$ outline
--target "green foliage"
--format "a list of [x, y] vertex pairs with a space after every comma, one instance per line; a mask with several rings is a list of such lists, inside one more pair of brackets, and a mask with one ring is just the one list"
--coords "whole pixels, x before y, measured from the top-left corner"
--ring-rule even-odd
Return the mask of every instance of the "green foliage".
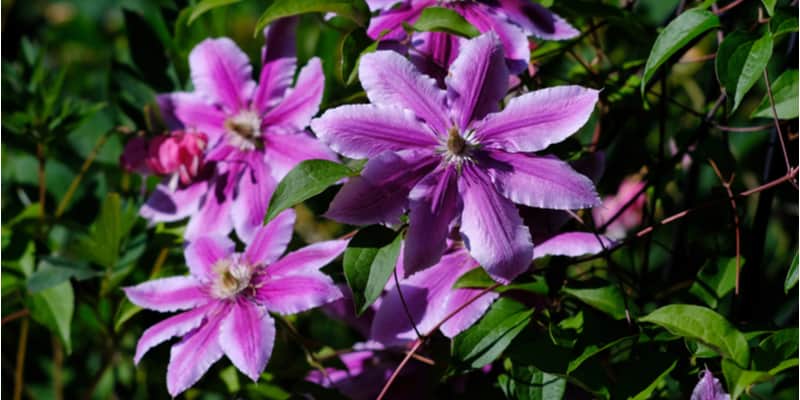
[[744, 96], [763, 75], [766, 66], [772, 54], [773, 41], [770, 32], [766, 31], [761, 35], [754, 35], [744, 32], [736, 31], [726, 37], [720, 46], [716, 60], [716, 70], [719, 81], [733, 100], [733, 105], [731, 113], [737, 109]]
[[346, 177], [358, 174], [345, 165], [325, 160], [308, 160], [300, 163], [291, 170], [280, 182], [273, 193], [264, 221], [268, 222], [284, 210], [323, 192], [327, 188]]
[[378, 225], [374, 225], [360, 230], [350, 242], [345, 252], [343, 265], [345, 277], [352, 292], [355, 312], [360, 315], [370, 307], [382, 293], [395, 267], [401, 249], [402, 235]]
[[[798, 77], [798, 70], [792, 69], [785, 71], [776, 79], [771, 83], [771, 88], [775, 104], [775, 112], [778, 119], [793, 119], [798, 117]], [[771, 102], [768, 94], [766, 93], [759, 106], [751, 113], [751, 118], [773, 118], [774, 116]]]
[[429, 7], [424, 10], [412, 27], [418, 31], [445, 32], [466, 37], [473, 37], [478, 36], [480, 32], [458, 13], [450, 9], [439, 7]]
[[261, 15], [256, 23], [255, 34], [259, 34], [268, 25], [273, 21], [279, 18], [314, 12], [320, 13], [325, 12], [331, 12], [350, 19], [361, 26], [365, 25], [368, 15], [368, 10], [363, 1], [345, 0], [307, 0], [303, 1], [285, 0], [275, 0]]

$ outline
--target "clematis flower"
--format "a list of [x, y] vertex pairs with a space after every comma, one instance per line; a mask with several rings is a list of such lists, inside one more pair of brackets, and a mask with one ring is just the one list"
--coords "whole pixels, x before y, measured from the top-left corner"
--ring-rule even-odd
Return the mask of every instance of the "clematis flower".
[[300, 161], [311, 159], [335, 160], [335, 155], [306, 131], [310, 118], [316, 114], [323, 95], [324, 79], [319, 58], [313, 58], [300, 72], [293, 89], [291, 85], [296, 67], [294, 32], [297, 20], [279, 20], [265, 31], [266, 44], [262, 52], [262, 67], [258, 84], [251, 77], [252, 70], [247, 56], [228, 38], [208, 39], [197, 45], [188, 56], [195, 92], [181, 92], [162, 95], [159, 100], [166, 120], [180, 122], [184, 130], [204, 132], [208, 138], [207, 160], [214, 163], [215, 172], [208, 180], [174, 190], [161, 184], [140, 213], [152, 221], [173, 221], [192, 215], [186, 231], [187, 239], [212, 233], [225, 235], [234, 227], [240, 238], [247, 242], [261, 223], [274, 185]]
[[[371, 19], [367, 32], [372, 39], [402, 39], [405, 35], [403, 23], [413, 24], [419, 17], [424, 9], [431, 6], [442, 6], [453, 10], [461, 15], [481, 32], [495, 32], [503, 43], [506, 57], [513, 72], [519, 72], [527, 66], [530, 56], [527, 37], [534, 36], [549, 40], [560, 40], [573, 38], [580, 33], [560, 17], [540, 5], [524, 0], [466, 1], [416, 0], [368, 0], [367, 4], [373, 12], [379, 13]], [[461, 45], [465, 40], [450, 34], [439, 32], [426, 32], [413, 35], [412, 42], [417, 50], [431, 57], [435, 63], [446, 69], [458, 53]]]
[[191, 242], [184, 251], [190, 275], [158, 279], [124, 289], [129, 300], [140, 307], [162, 312], [184, 311], [148, 328], [139, 340], [134, 359], [137, 363], [149, 349], [175, 336], [183, 336], [182, 340], [172, 347], [167, 373], [167, 385], [170, 395], [176, 396], [197, 382], [208, 369], [225, 354], [237, 368], [256, 382], [263, 371], [271, 354], [275, 337], [274, 321], [268, 313], [295, 314], [337, 300], [343, 295], [330, 278], [318, 270], [342, 254], [348, 241], [338, 240], [316, 243], [280, 257], [291, 238], [295, 216], [293, 210], [286, 210], [267, 225], [256, 229], [253, 240], [242, 253], [234, 253], [234, 243], [224, 236], [201, 237]]
[[179, 182], [184, 185], [189, 184], [199, 175], [204, 163], [204, 151], [206, 147], [206, 138], [204, 134], [179, 131], [174, 131], [165, 135], [161, 135], [148, 139], [141, 137], [136, 137], [127, 143], [120, 159], [123, 168], [131, 172], [138, 172], [144, 174], [151, 174], [168, 177], [169, 186], [175, 188]]
[[601, 205], [592, 210], [595, 224], [599, 226], [607, 223], [612, 218], [616, 217], [606, 228], [605, 232], [609, 236], [615, 239], [621, 239], [625, 237], [627, 231], [640, 225], [642, 221], [643, 211], [648, 197], [642, 191], [646, 184], [637, 176], [633, 175], [625, 178], [621, 183], [616, 194], [611, 196], [604, 197]]
[[724, 392], [721, 384], [718, 379], [714, 377], [712, 373], [706, 368], [694, 389], [691, 396], [691, 400], [730, 400], [730, 395]]
[[532, 154], [567, 138], [587, 121], [597, 100], [598, 91], [577, 86], [563, 86], [535, 91], [510, 100], [506, 108], [499, 112], [498, 105], [507, 88], [508, 76], [501, 45], [495, 33], [487, 33], [469, 41], [451, 67], [446, 83], [447, 91], [439, 89], [433, 79], [419, 73], [407, 59], [394, 52], [380, 51], [363, 56], [359, 70], [360, 80], [372, 104], [348, 105], [329, 110], [310, 124], [319, 138], [340, 154], [352, 158], [370, 158], [360, 177], [347, 182], [333, 200], [327, 213], [330, 218], [350, 224], [397, 223], [404, 210], [410, 209], [410, 222], [404, 252], [404, 267], [408, 274], [437, 263], [444, 252], [449, 231], [458, 224], [462, 240], [470, 253], [497, 282], [507, 283], [527, 269], [533, 254], [533, 243], [514, 203], [543, 208], [574, 209], [590, 207], [599, 203], [592, 182], [556, 158]]
[[[400, 293], [397, 289], [397, 285], [387, 285], [387, 290], [375, 315], [371, 331], [371, 339], [385, 346], [394, 346], [406, 344], [417, 337], [414, 325], [419, 332], [428, 332], [448, 316], [481, 293], [484, 289], [472, 288], [457, 288], [453, 287], [461, 276], [480, 265], [478, 261], [471, 257], [459, 242], [453, 242], [437, 264], [399, 281]], [[550, 256], [568, 256], [573, 257], [590, 254], [596, 254], [612, 244], [611, 240], [586, 232], [565, 232], [545, 239], [537, 244], [535, 258]], [[438, 328], [444, 336], [452, 338], [467, 329], [479, 320], [487, 311], [490, 306], [500, 295], [496, 292], [488, 292], [456, 313]], [[410, 314], [411, 320], [402, 317]]]

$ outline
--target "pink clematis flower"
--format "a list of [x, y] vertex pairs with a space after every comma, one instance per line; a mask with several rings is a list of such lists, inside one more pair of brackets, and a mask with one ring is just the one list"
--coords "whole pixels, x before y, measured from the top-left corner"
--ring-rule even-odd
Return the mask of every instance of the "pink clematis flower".
[[726, 393], [718, 379], [714, 377], [712, 373], [706, 368], [694, 389], [691, 396], [691, 400], [730, 400], [730, 395]]
[[533, 243], [514, 203], [551, 209], [576, 209], [594, 206], [598, 201], [592, 182], [556, 158], [532, 154], [567, 138], [587, 121], [597, 100], [598, 91], [577, 86], [564, 86], [534, 91], [511, 100], [503, 111], [498, 111], [499, 100], [506, 94], [508, 78], [502, 47], [495, 33], [488, 33], [467, 42], [448, 72], [447, 91], [439, 89], [433, 79], [420, 73], [407, 59], [394, 52], [380, 51], [363, 56], [359, 71], [361, 82], [372, 104], [349, 105], [330, 110], [310, 123], [317, 136], [345, 157], [370, 159], [360, 177], [350, 180], [335, 197], [327, 213], [330, 218], [351, 224], [398, 223], [400, 214], [410, 207], [410, 221], [404, 253], [405, 271], [413, 273], [438, 262], [446, 247], [446, 240], [452, 227], [459, 225], [461, 236], [470, 254], [498, 282], [507, 283], [527, 269], [533, 254]]
[[169, 186], [174, 189], [178, 184], [189, 185], [199, 175], [204, 164], [204, 151], [208, 142], [204, 134], [179, 131], [173, 131], [168, 134], [154, 137], [149, 139], [141, 137], [135, 137], [128, 142], [120, 158], [121, 164], [127, 171], [168, 177]]
[[[440, 6], [452, 9], [461, 15], [481, 32], [495, 32], [503, 43], [506, 57], [513, 72], [519, 72], [527, 66], [530, 56], [527, 37], [533, 36], [549, 40], [562, 40], [576, 37], [580, 32], [564, 20], [540, 5], [524, 0], [468, 1], [412, 0], [368, 0], [367, 3], [373, 12], [377, 11], [378, 15], [371, 19], [367, 34], [374, 39], [402, 39], [405, 35], [403, 23], [413, 24], [425, 8], [433, 6]], [[434, 63], [446, 69], [459, 52], [459, 47], [466, 41], [458, 36], [440, 32], [426, 32], [413, 35], [412, 43], [418, 51], [431, 57]]]
[[[385, 346], [399, 346], [417, 338], [415, 330], [408, 318], [403, 318], [406, 314], [406, 307], [418, 331], [427, 332], [484, 290], [475, 288], [457, 288], [453, 287], [461, 276], [480, 265], [459, 243], [454, 242], [449, 247], [446, 253], [437, 264], [407, 277], [399, 282], [402, 300], [395, 284], [387, 285], [387, 292], [383, 297], [372, 324], [371, 339]], [[598, 237], [588, 232], [565, 232], [544, 239], [536, 244], [535, 258], [550, 256], [566, 256], [573, 257], [599, 253], [613, 243], [606, 237]], [[490, 306], [500, 295], [496, 292], [488, 292], [456, 313], [438, 329], [447, 337], [452, 338], [467, 329], [479, 320], [487, 311]]]
[[159, 103], [167, 121], [177, 122], [187, 131], [198, 131], [207, 134], [209, 147], [206, 158], [215, 168], [211, 178], [173, 190], [163, 185], [159, 187], [141, 211], [142, 216], [156, 222], [177, 220], [192, 215], [186, 231], [187, 239], [211, 233], [226, 235], [233, 227], [242, 240], [248, 241], [261, 223], [274, 186], [295, 164], [308, 159], [336, 159], [334, 154], [306, 131], [310, 120], [317, 112], [323, 95], [324, 79], [319, 59], [313, 58], [300, 72], [294, 87], [290, 89], [296, 67], [294, 34], [296, 19], [279, 20], [265, 31], [266, 44], [262, 52], [262, 68], [257, 85], [251, 76], [252, 69], [247, 56], [228, 38], [208, 39], [197, 45], [190, 54], [189, 61], [195, 91], [190, 93], [180, 92], [160, 96]]
[[295, 314], [337, 300], [343, 295], [330, 278], [318, 270], [342, 254], [348, 241], [338, 240], [316, 243], [280, 257], [291, 238], [295, 216], [293, 210], [286, 210], [267, 225], [257, 229], [251, 242], [243, 253], [234, 253], [234, 243], [224, 236], [201, 237], [191, 242], [185, 250], [186, 261], [191, 275], [158, 279], [124, 289], [129, 300], [140, 307], [162, 312], [188, 310], [167, 319], [147, 329], [139, 340], [134, 360], [138, 362], [149, 349], [175, 336], [183, 336], [182, 340], [173, 346], [167, 371], [167, 385], [170, 395], [175, 396], [196, 383], [211, 365], [226, 355], [239, 370], [255, 381], [264, 369], [271, 354], [275, 337], [274, 321], [268, 312], [283, 314]]
[[615, 195], [604, 197], [601, 205], [592, 210], [594, 219], [596, 225], [600, 226], [615, 218], [612, 222], [608, 224], [605, 231], [607, 235], [615, 239], [623, 239], [626, 235], [627, 231], [640, 225], [642, 221], [643, 211], [647, 201], [647, 195], [641, 191], [645, 186], [638, 176], [629, 176], [622, 181]]

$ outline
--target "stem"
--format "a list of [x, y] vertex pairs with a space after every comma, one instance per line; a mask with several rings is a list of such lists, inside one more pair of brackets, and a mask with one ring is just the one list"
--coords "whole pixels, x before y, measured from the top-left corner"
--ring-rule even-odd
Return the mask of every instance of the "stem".
[[38, 193], [40, 208], [40, 214], [41, 230], [42, 234], [44, 231], [43, 227], [46, 214], [45, 204], [46, 198], [46, 175], [45, 170], [46, 162], [44, 145], [41, 143], [37, 143], [38, 177]]
[[403, 307], [405, 313], [408, 320], [417, 336], [418, 339], [422, 337], [422, 336], [417, 327], [415, 323], [402, 293], [396, 268], [393, 271], [393, 276], [396, 288]]
[[19, 310], [10, 314], [5, 317], [2, 318], [2, 323], [3, 325], [7, 323], [26, 316], [29, 315], [29, 311], [26, 307], [26, 309]]
[[63, 361], [63, 355], [64, 357], [62, 346], [60, 340], [54, 335], [52, 336], [53, 354], [53, 370], [52, 374], [54, 398], [56, 400], [64, 400], [63, 391], [62, 371]]
[[57, 218], [63, 214], [69, 204], [69, 202], [77, 189], [79, 184], [93, 162], [101, 148], [108, 139], [108, 135], [103, 134], [97, 141], [94, 147], [85, 160], [80, 169], [78, 175], [73, 179], [64, 196], [59, 203], [54, 216]]
[[18, 344], [16, 364], [14, 377], [15, 381], [13, 396], [13, 400], [21, 400], [22, 396], [23, 382], [25, 357], [26, 353], [29, 325], [29, 320], [26, 318], [22, 320], [19, 337]]
[[787, 171], [787, 173], [791, 170], [791, 166], [788, 155], [782, 132], [775, 105], [775, 102], [771, 88], [768, 73], [766, 68], [764, 68], [763, 73], [764, 78], [768, 96], [769, 97], [771, 109], [773, 113], [773, 119], [783, 154], [784, 159]]

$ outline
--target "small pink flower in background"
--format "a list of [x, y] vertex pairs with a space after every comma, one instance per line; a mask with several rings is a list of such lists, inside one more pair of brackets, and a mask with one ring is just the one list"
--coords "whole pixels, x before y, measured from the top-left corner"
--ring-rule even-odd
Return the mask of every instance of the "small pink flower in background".
[[[615, 195], [604, 197], [601, 205], [592, 210], [596, 226], [602, 226], [608, 221], [617, 216], [606, 228], [605, 232], [607, 236], [616, 239], [621, 239], [625, 237], [628, 230], [637, 227], [641, 224], [642, 220], [643, 211], [646, 204], [647, 197], [643, 190], [646, 184], [637, 176], [629, 176], [622, 181]], [[620, 212], [627, 204], [628, 206], [624, 211]]]
[[200, 237], [190, 243], [184, 251], [190, 275], [158, 279], [124, 289], [129, 300], [140, 307], [161, 312], [185, 311], [164, 320], [146, 330], [138, 342], [135, 359], [137, 363], [149, 349], [175, 336], [183, 336], [182, 340], [173, 346], [167, 371], [167, 383], [169, 394], [176, 396], [197, 382], [208, 369], [224, 355], [244, 374], [257, 382], [271, 355], [275, 337], [274, 321], [269, 313], [294, 314], [332, 302], [342, 297], [342, 293], [329, 277], [318, 270], [342, 254], [348, 241], [338, 240], [316, 243], [282, 256], [291, 238], [295, 217], [293, 210], [286, 210], [266, 225], [257, 229], [243, 253], [235, 253], [234, 243], [224, 236]]
[[[413, 24], [419, 17], [425, 8], [435, 6], [450, 8], [462, 16], [482, 33], [495, 32], [501, 41], [512, 72], [519, 72], [527, 66], [530, 56], [527, 37], [532, 36], [549, 40], [563, 40], [575, 37], [580, 33], [560, 17], [541, 6], [526, 0], [471, 1], [412, 0], [366, 0], [370, 10], [379, 13], [371, 19], [367, 32], [372, 39], [402, 39], [405, 35], [403, 23]], [[454, 35], [438, 32], [426, 32], [413, 35], [412, 43], [418, 51], [430, 57], [434, 63], [446, 70], [455, 58], [465, 40]]]
[[694, 389], [691, 396], [691, 400], [730, 400], [730, 395], [725, 392], [719, 380], [713, 376], [713, 374], [706, 368]]
[[285, 19], [274, 22], [265, 32], [266, 44], [262, 52], [262, 67], [257, 84], [252, 78], [252, 69], [248, 57], [228, 38], [206, 39], [190, 52], [189, 61], [195, 91], [160, 95], [158, 101], [166, 120], [181, 126], [185, 132], [204, 132], [209, 140], [205, 159], [215, 167], [210, 177], [173, 190], [166, 185], [160, 185], [142, 209], [141, 215], [154, 222], [179, 220], [191, 215], [185, 234], [188, 239], [209, 234], [225, 235], [233, 229], [245, 241], [250, 240], [256, 228], [261, 224], [272, 192], [277, 182], [299, 162], [309, 159], [336, 160], [336, 155], [307, 131], [309, 121], [317, 112], [323, 95], [324, 81], [320, 60], [315, 57], [301, 70], [292, 88], [296, 64], [294, 33], [297, 19]]
[[178, 182], [186, 186], [194, 181], [204, 164], [204, 154], [207, 144], [206, 136], [201, 133], [189, 133], [181, 131], [174, 131], [168, 134], [157, 136], [152, 138], [136, 137], [130, 140], [126, 145], [120, 160], [123, 167], [128, 171], [170, 177], [169, 181], [172, 188], [177, 187]]
[[459, 225], [461, 237], [470, 254], [498, 282], [507, 283], [528, 268], [534, 252], [530, 234], [523, 224], [515, 203], [541, 208], [576, 209], [594, 206], [599, 200], [590, 180], [556, 158], [533, 154], [570, 136], [587, 121], [597, 100], [598, 91], [577, 86], [563, 86], [534, 91], [511, 100], [503, 111], [499, 111], [499, 101], [507, 92], [508, 75], [501, 43], [493, 32], [466, 42], [446, 78], [447, 90], [440, 89], [432, 78], [422, 74], [407, 59], [395, 52], [380, 51], [363, 56], [359, 68], [360, 80], [372, 104], [348, 105], [329, 110], [312, 122], [312, 128], [321, 139], [342, 155], [353, 158], [370, 158], [360, 176], [347, 182], [333, 200], [327, 213], [330, 218], [350, 224], [397, 223], [401, 214], [410, 208], [410, 223], [404, 250], [405, 272], [413, 273], [438, 262], [446, 248], [446, 240], [452, 228]]

